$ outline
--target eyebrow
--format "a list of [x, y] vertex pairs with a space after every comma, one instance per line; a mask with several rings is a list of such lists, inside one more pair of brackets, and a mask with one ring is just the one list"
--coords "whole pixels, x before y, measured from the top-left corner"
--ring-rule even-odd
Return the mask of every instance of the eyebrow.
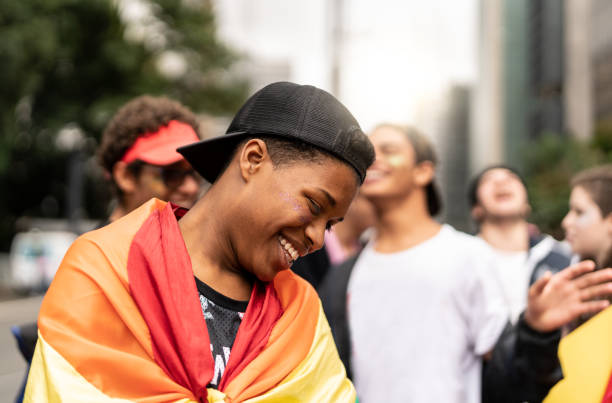
[[328, 201], [331, 206], [334, 207], [337, 203], [335, 199], [325, 190], [321, 188], [317, 188], [318, 190], [324, 194]]

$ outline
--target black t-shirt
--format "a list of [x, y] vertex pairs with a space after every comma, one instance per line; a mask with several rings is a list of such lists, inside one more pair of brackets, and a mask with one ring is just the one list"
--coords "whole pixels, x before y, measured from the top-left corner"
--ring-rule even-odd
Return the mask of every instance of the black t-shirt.
[[234, 342], [243, 316], [249, 301], [238, 301], [227, 297], [217, 292], [195, 277], [202, 309], [205, 319], [209, 335], [211, 352], [214, 360], [214, 374], [212, 379], [208, 386], [217, 389], [222, 376], [229, 360], [230, 352]]

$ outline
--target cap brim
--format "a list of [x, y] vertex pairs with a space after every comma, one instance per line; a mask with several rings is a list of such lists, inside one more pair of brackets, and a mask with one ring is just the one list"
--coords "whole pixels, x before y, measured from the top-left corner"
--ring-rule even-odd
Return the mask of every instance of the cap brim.
[[247, 132], [241, 131], [226, 134], [222, 136], [204, 140], [183, 146], [179, 147], [176, 151], [181, 154], [202, 177], [212, 184], [215, 181], [224, 169], [232, 156], [237, 145], [249, 135]]
[[138, 159], [148, 164], [161, 166], [173, 164], [182, 160], [183, 156], [175, 151], [176, 146], [168, 152], [168, 150], [153, 150], [138, 157]]

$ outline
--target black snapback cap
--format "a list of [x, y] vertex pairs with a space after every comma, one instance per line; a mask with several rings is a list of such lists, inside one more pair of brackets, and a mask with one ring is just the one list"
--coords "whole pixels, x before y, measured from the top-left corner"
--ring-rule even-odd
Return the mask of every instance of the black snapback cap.
[[266, 86], [249, 98], [237, 113], [224, 135], [183, 146], [177, 149], [199, 174], [211, 183], [215, 181], [224, 169], [239, 143], [248, 138], [263, 135], [296, 140], [315, 146], [344, 161], [354, 168], [363, 183], [367, 169], [374, 160], [374, 148], [356, 120], [343, 104], [327, 92], [313, 86], [296, 84], [288, 82], [276, 82]]

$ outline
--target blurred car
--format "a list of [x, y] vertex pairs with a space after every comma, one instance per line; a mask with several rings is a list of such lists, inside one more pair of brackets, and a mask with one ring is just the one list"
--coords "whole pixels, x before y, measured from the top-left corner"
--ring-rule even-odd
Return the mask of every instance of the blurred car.
[[22, 294], [45, 291], [51, 282], [68, 248], [77, 237], [75, 233], [67, 231], [46, 231], [32, 230], [32, 231], [17, 233], [13, 239], [9, 255], [9, 273], [8, 284], [13, 291]]

